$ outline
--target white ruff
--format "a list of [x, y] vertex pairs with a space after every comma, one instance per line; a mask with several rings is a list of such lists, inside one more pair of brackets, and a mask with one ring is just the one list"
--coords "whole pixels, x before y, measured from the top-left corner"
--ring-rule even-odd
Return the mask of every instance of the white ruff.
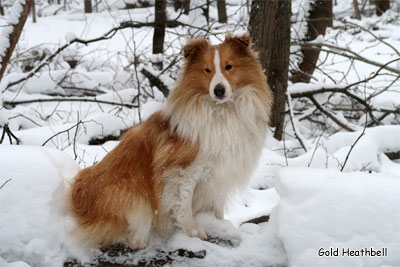
[[212, 210], [219, 218], [223, 218], [223, 210], [226, 200], [230, 193], [245, 187], [252, 172], [257, 164], [266, 135], [270, 103], [261, 103], [251, 86], [235, 90], [231, 101], [223, 104], [215, 104], [208, 95], [201, 100], [201, 112], [197, 111], [189, 106], [183, 110], [178, 110], [169, 102], [163, 109], [164, 114], [170, 118], [171, 127], [182, 137], [195, 143], [199, 141], [200, 149], [196, 159], [192, 164], [203, 166], [208, 170], [198, 182], [193, 197], [193, 214], [206, 210]]

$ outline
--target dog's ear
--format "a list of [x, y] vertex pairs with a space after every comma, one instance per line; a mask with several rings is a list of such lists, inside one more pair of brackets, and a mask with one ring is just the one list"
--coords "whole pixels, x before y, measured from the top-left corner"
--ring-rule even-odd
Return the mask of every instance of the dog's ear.
[[184, 46], [183, 50], [185, 59], [189, 59], [197, 57], [200, 54], [206, 50], [209, 46], [210, 45], [208, 41], [202, 38], [197, 38], [199, 39], [192, 39], [188, 40], [186, 45]]
[[251, 50], [252, 48], [252, 41], [250, 36], [249, 33], [246, 33], [238, 35], [233, 36], [228, 32], [226, 36], [225, 41], [226, 43], [230, 43], [238, 47], [239, 48]]

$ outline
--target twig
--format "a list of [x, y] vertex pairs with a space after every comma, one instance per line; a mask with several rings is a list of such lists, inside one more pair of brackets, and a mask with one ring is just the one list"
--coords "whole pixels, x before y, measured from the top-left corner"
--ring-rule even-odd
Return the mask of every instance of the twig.
[[12, 180], [11, 178], [7, 180], [0, 186], [0, 190], [9, 182]]
[[362, 26], [352, 22], [345, 20], [342, 22], [345, 24], [349, 24], [353, 26], [357, 27], [364, 31], [368, 33], [375, 38], [375, 39], [389, 47], [399, 56], [400, 56], [400, 52], [393, 46], [376, 35], [372, 32], [366, 28]]
[[319, 110], [324, 114], [334, 121], [335, 123], [344, 129], [351, 132], [352, 132], [356, 131], [343, 123], [338, 119], [331, 113], [323, 108], [315, 99], [313, 96], [310, 96], [309, 98], [317, 108]]
[[[341, 167], [341, 172], [343, 171], [345, 167], [351, 153], [353, 149], [358, 142], [365, 133], [365, 131], [367, 127], [368, 117], [366, 113], [365, 115], [365, 124], [363, 130], [356, 140], [351, 146], [348, 153], [347, 154], [344, 162]], [[364, 90], [365, 95], [366, 97], [365, 87]]]
[[[108, 32], [101, 36], [96, 38], [85, 40], [78, 38], [72, 40], [68, 43], [60, 47], [52, 54], [42, 61], [42, 63], [35, 67], [29, 74], [22, 78], [16, 81], [10, 83], [4, 88], [3, 92], [9, 88], [26, 80], [34, 76], [40, 70], [45, 66], [49, 64], [54, 58], [64, 50], [74, 43], [78, 43], [86, 45], [96, 42], [110, 39], [119, 31], [128, 28], [154, 27], [154, 23], [152, 22], [145, 23], [139, 22], [130, 21], [120, 22], [120, 25], [109, 30]], [[166, 27], [174, 27], [186, 25], [176, 20], [168, 21], [166, 23]]]
[[5, 135], [6, 133], [9, 139], [10, 144], [12, 144], [12, 138], [14, 138], [18, 146], [21, 143], [20, 139], [14, 135], [8, 125], [8, 123], [5, 123], [3, 127], [3, 131], [2, 135], [0, 139], [0, 144], [2, 144], [4, 140]]
[[286, 92], [287, 98], [287, 103], [289, 110], [290, 119], [291, 123], [295, 136], [298, 140], [305, 152], [307, 152], [307, 149], [305, 145], [302, 137], [294, 122], [294, 117], [291, 102], [290, 92]]
[[[366, 127], [367, 127], [367, 123], [366, 122], [362, 132], [361, 133], [356, 140], [351, 146], [349, 151], [346, 156], [345, 160], [341, 167], [341, 171], [340, 169], [341, 173], [344, 169], [351, 153], [353, 149], [357, 143], [365, 133]], [[367, 118], [367, 115], [366, 116]]]
[[319, 146], [319, 143], [322, 136], [322, 134], [321, 134], [318, 139], [314, 149], [310, 160], [308, 164], [308, 167], [312, 166], [311, 165], [316, 152]]
[[[308, 49], [314, 49], [322, 51], [328, 53], [330, 53], [338, 55], [363, 62], [372, 65], [379, 67], [383, 66], [384, 64], [366, 58], [351, 50], [350, 49], [341, 47], [326, 43], [319, 44], [307, 43], [300, 43], [296, 42], [298, 43], [292, 43], [292, 45], [298, 45], [302, 47], [306, 47]], [[386, 65], [384, 68], [385, 69], [394, 73], [399, 74], [400, 74], [400, 70], [390, 67]], [[330, 49], [323, 49], [322, 47], [324, 46]]]
[[[83, 121], [79, 120], [77, 123], [67, 129], [66, 129], [55, 134], [48, 138], [42, 145], [43, 146], [44, 146], [55, 137], [63, 133], [69, 133], [69, 131], [76, 127], [77, 127], [77, 129], [74, 135], [76, 136], [76, 132], [78, 131], [78, 127], [79, 125], [90, 121]], [[75, 151], [74, 152], [75, 154]], [[76, 154], [75, 155], [76, 157]]]

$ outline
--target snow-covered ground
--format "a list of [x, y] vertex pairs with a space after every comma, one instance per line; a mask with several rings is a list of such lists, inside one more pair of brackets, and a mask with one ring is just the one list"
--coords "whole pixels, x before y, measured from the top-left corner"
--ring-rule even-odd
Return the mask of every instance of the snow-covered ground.
[[[114, 140], [99, 144], [93, 143], [93, 139], [119, 135], [125, 130], [146, 119], [163, 105], [164, 97], [156, 87], [151, 88], [148, 81], [140, 72], [144, 67], [157, 74], [150, 65], [153, 28], [145, 27], [118, 31], [113, 38], [88, 45], [73, 44], [31, 79], [8, 88], [7, 84], [26, 76], [30, 71], [22, 72], [23, 66], [35, 68], [38, 61], [35, 57], [47, 56], [76, 37], [87, 39], [99, 37], [122, 21], [148, 22], [153, 20], [153, 7], [128, 10], [117, 10], [117, 1], [103, 1], [110, 5], [93, 14], [85, 14], [80, 0], [67, 11], [39, 1], [42, 15], [35, 24], [28, 18], [11, 65], [0, 86], [2, 100], [6, 108], [0, 108], [0, 126], [7, 122], [12, 132], [21, 142], [20, 146], [12, 145], [17, 141], [6, 136], [0, 148], [0, 266], [62, 266], [65, 260], [72, 258], [93, 262], [100, 253], [99, 249], [85, 250], [67, 237], [75, 222], [63, 212], [63, 180], [74, 176], [79, 168], [94, 165], [119, 142]], [[348, 133], [327, 119], [328, 130], [324, 131], [303, 119], [315, 110], [309, 109], [302, 114], [295, 113], [296, 130], [304, 140], [306, 152], [294, 136], [291, 123], [287, 123], [285, 139], [279, 142], [269, 134], [258, 166], [247, 188], [233, 197], [225, 212], [226, 221], [219, 221], [208, 214], [200, 214], [195, 220], [211, 235], [230, 242], [215, 244], [176, 233], [170, 240], [154, 239], [149, 247], [129, 258], [112, 259], [122, 263], [136, 264], [143, 259], [152, 258], [159, 250], [172, 251], [182, 248], [195, 252], [206, 250], [205, 258], [175, 257], [171, 266], [400, 266], [400, 162], [390, 160], [384, 153], [400, 151], [400, 130], [398, 115], [390, 115], [381, 120], [385, 125], [363, 128], [364, 117], [350, 122], [344, 116], [339, 117], [357, 131]], [[336, 21], [323, 40], [319, 41], [350, 49], [369, 59], [383, 63], [400, 57], [395, 51], [400, 49], [400, 15], [393, 9], [380, 17], [366, 17], [360, 22], [345, 18], [371, 30], [388, 44], [377, 41], [366, 31], [345, 30], [344, 21]], [[362, 62], [323, 52], [320, 66], [311, 85], [298, 84], [288, 86], [291, 94], [325, 88], [341, 88], [370, 76], [379, 69]], [[384, 70], [379, 77], [367, 83], [360, 95], [365, 98], [391, 84], [389, 89], [372, 98], [370, 103], [376, 107], [397, 109], [400, 105], [400, 84], [392, 72]], [[215, 22], [209, 27], [217, 34], [210, 36], [212, 43], [222, 40], [227, 29], [236, 33], [246, 31], [247, 11], [241, 0], [227, 0], [229, 19], [227, 26]], [[179, 54], [187, 36], [208, 34], [206, 32], [189, 30], [184, 27], [168, 28], [164, 61], [169, 63], [180, 58]], [[333, 9], [338, 19], [351, 15], [351, 1], [340, 1]], [[171, 89], [179, 71], [180, 61], [160, 76]], [[179, 17], [180, 22], [192, 23], [197, 17], [181, 15], [169, 8], [169, 18]], [[341, 98], [323, 93], [315, 98], [322, 102], [343, 103]], [[270, 222], [257, 224], [243, 222], [270, 214]], [[38, 99], [53, 101], [14, 105], [13, 102]], [[292, 107], [298, 111], [304, 105], [299, 99], [292, 99]], [[294, 14], [300, 14], [298, 4], [305, 4], [305, 0], [293, 1]], [[367, 256], [365, 250], [387, 252], [380, 256]], [[209, 12], [212, 22], [218, 17], [214, 5]], [[97, 100], [106, 101], [102, 103], [65, 100], [78, 98], [90, 101]], [[75, 69], [68, 66], [71, 60], [79, 61]], [[396, 61], [389, 65], [400, 70]], [[128, 105], [140, 105], [139, 110]]]

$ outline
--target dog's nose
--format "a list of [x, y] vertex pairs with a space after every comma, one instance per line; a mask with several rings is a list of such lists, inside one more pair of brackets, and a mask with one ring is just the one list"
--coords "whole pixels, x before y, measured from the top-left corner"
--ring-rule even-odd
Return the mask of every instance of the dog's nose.
[[222, 98], [224, 97], [225, 93], [225, 89], [223, 85], [221, 84], [217, 84], [215, 88], [214, 89], [214, 93], [216, 97], [221, 99]]

